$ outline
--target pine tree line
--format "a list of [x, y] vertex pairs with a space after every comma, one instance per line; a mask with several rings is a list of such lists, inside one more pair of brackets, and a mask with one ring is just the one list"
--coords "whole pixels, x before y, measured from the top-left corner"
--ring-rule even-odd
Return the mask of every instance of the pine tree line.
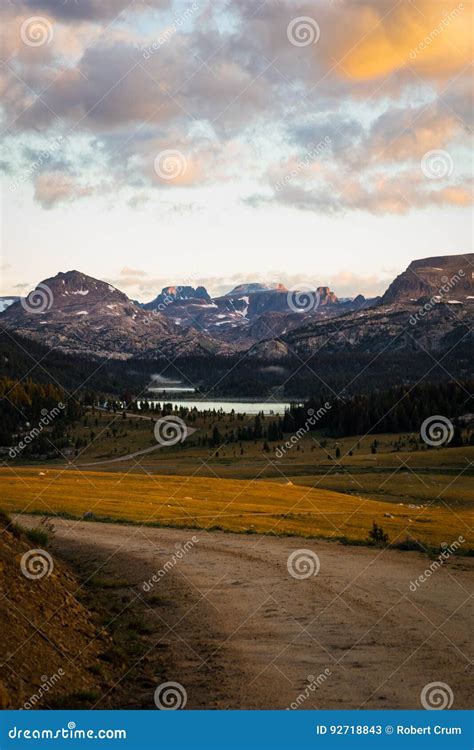
[[[338, 398], [331, 402], [331, 406], [313, 429], [327, 429], [330, 434], [336, 437], [374, 433], [417, 432], [425, 419], [434, 415], [442, 415], [456, 422], [459, 417], [474, 412], [473, 388], [474, 380], [460, 382], [432, 383], [420, 383], [414, 387], [404, 386], [366, 394], [357, 395], [347, 398]], [[296, 429], [304, 425], [307, 418], [308, 409], [318, 410], [322, 406], [322, 402], [311, 400], [302, 407], [292, 408], [291, 413]]]

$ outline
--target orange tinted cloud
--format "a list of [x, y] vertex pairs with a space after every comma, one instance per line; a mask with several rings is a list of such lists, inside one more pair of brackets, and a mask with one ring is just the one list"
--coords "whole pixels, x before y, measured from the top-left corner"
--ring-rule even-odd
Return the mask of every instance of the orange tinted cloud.
[[91, 186], [81, 186], [74, 177], [65, 173], [57, 172], [44, 172], [37, 177], [35, 183], [35, 198], [44, 208], [49, 209], [59, 203], [69, 202], [78, 198], [90, 196], [94, 192]]
[[470, 2], [439, 3], [432, 0], [403, 0], [399, 5], [381, 0], [364, 2], [348, 8], [349, 17], [347, 25], [352, 31], [344, 40], [335, 57], [341, 59], [344, 73], [350, 78], [362, 81], [374, 80], [401, 69], [407, 64], [421, 75], [435, 78], [442, 77], [463, 69], [471, 59], [473, 7]]
[[447, 187], [440, 191], [439, 192], [440, 203], [460, 207], [469, 207], [472, 203], [472, 193], [470, 189], [461, 187]]

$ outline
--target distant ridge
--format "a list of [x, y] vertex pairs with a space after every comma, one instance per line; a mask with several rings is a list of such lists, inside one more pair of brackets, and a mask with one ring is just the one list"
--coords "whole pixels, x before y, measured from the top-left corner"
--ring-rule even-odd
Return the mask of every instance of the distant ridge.
[[[227, 294], [212, 299], [204, 286], [165, 286], [153, 301], [145, 304], [132, 301], [126, 294], [110, 284], [75, 270], [60, 273], [43, 281], [26, 299], [17, 299], [0, 314], [0, 322], [4, 327], [15, 329], [20, 335], [68, 352], [125, 359], [135, 356], [143, 358], [230, 355], [245, 351], [268, 360], [274, 352], [279, 359], [292, 351], [303, 357], [313, 351], [349, 352], [355, 350], [368, 353], [382, 351], [386, 345], [403, 350], [422, 340], [424, 349], [442, 351], [455, 334], [463, 337], [473, 322], [474, 296], [473, 280], [474, 254], [432, 257], [413, 261], [389, 286], [382, 298], [368, 299], [359, 294], [353, 299], [340, 300], [328, 286], [310, 286], [309, 292], [286, 289], [282, 284], [245, 283], [237, 286]], [[416, 327], [409, 321], [428, 300], [430, 312]]]

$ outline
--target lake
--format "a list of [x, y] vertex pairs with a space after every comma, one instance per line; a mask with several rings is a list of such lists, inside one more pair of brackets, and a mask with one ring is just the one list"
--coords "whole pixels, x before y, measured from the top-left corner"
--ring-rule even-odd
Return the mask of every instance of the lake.
[[156, 404], [171, 403], [174, 407], [178, 407], [184, 406], [190, 409], [195, 408], [200, 411], [211, 410], [218, 410], [222, 409], [225, 413], [229, 413], [233, 410], [237, 413], [250, 415], [254, 415], [262, 412], [266, 415], [274, 414], [277, 415], [283, 415], [286, 409], [290, 408], [290, 402], [273, 402], [269, 401], [265, 402], [229, 401], [223, 400], [180, 400], [165, 398], [160, 401], [147, 399], [150, 403]]

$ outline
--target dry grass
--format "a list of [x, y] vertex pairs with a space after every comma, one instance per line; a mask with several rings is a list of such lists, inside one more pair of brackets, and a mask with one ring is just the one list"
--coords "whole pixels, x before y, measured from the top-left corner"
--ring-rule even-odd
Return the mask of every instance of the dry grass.
[[348, 472], [322, 475], [318, 474], [309, 474], [302, 476], [289, 476], [288, 479], [298, 486], [318, 487], [339, 492], [345, 492], [373, 500], [397, 504], [402, 503], [407, 505], [422, 504], [448, 505], [453, 510], [468, 509], [472, 508], [472, 494], [473, 478], [466, 474], [459, 476], [450, 474], [417, 472], [406, 470], [391, 471], [353, 472], [349, 468]]
[[[0, 709], [19, 709], [23, 706], [35, 709], [46, 709], [61, 706], [70, 694], [89, 694], [96, 689], [102, 693], [116, 679], [104, 664], [104, 673], [99, 680], [92, 670], [110, 645], [108, 634], [99, 631], [90, 612], [77, 598], [80, 587], [79, 582], [56, 557], [50, 563], [43, 557], [48, 573], [32, 579], [22, 573], [21, 565], [33, 547], [44, 546], [44, 540], [30, 530], [25, 532], [10, 523], [8, 518], [0, 513], [0, 589], [2, 593], [2, 605], [0, 609], [0, 638], [3, 667], [0, 676]], [[33, 563], [24, 562], [26, 569], [36, 573], [43, 568], [39, 563], [36, 569]], [[75, 708], [87, 706], [84, 702], [79, 707], [76, 701]]]
[[409, 534], [427, 545], [436, 546], [445, 541], [450, 543], [462, 535], [472, 547], [472, 538], [469, 533], [469, 514], [467, 510], [427, 504], [412, 508], [327, 490], [278, 483], [191, 477], [44, 469], [41, 476], [39, 468], [0, 468], [0, 476], [4, 490], [2, 505], [8, 511], [50, 514], [67, 514], [79, 518], [92, 513], [96, 518], [175, 526], [182, 526], [252, 533], [294, 534], [361, 541], [366, 539], [373, 520], [385, 528], [392, 544], [401, 541]]

